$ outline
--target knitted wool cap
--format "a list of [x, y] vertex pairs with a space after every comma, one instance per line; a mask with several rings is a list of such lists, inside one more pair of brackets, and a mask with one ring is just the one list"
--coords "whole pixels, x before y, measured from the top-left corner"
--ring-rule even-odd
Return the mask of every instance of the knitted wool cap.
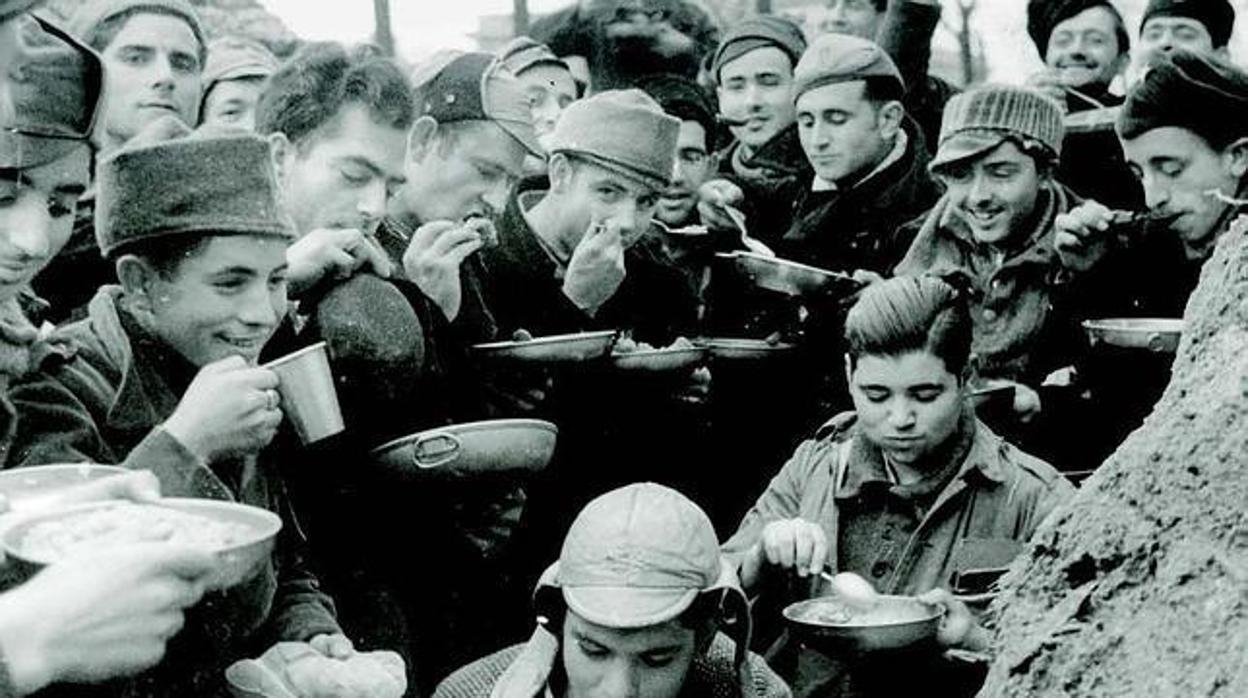
[[[1052, 32], [1057, 25], [1094, 7], [1104, 7], [1121, 20], [1121, 16], [1110, 0], [1030, 0], [1027, 9], [1027, 30], [1040, 55], [1041, 60], [1044, 60]], [[1129, 46], [1120, 46], [1120, 51], [1127, 51]]]
[[1182, 17], [1192, 19], [1204, 25], [1209, 34], [1215, 48], [1226, 46], [1232, 33], [1235, 17], [1235, 10], [1231, 3], [1226, 0], [1151, 0], [1145, 10], [1141, 24], [1141, 32], [1150, 19], [1157, 17]]
[[666, 188], [673, 172], [680, 126], [679, 120], [666, 114], [655, 100], [639, 89], [605, 91], [571, 104], [563, 113], [549, 139], [551, 153], [565, 152], [585, 156], [597, 163], [656, 188]]
[[904, 81], [897, 67], [884, 50], [872, 41], [845, 34], [831, 33], [820, 36], [803, 54], [794, 71], [795, 85], [795, 99], [810, 90], [830, 84], [879, 77], [894, 80], [898, 88], [905, 91]]
[[95, 33], [106, 20], [128, 11], [145, 9], [159, 11], [177, 16], [185, 20], [192, 30], [201, 47], [201, 59], [206, 44], [205, 35], [198, 15], [190, 4], [184, 0], [86, 0], [72, 16], [69, 26], [72, 32], [88, 44], [92, 44], [96, 38]]
[[1062, 110], [1056, 102], [1039, 92], [1028, 88], [1004, 85], [984, 85], [953, 96], [946, 105], [941, 125], [937, 152], [929, 166], [934, 171], [948, 164], [976, 156], [995, 148], [1008, 138], [1033, 142], [1041, 146], [1055, 161], [1060, 154], [1064, 131]]
[[247, 78], [266, 78], [274, 74], [280, 67], [279, 61], [274, 54], [258, 42], [240, 36], [226, 36], [212, 40], [207, 47], [207, 55], [202, 76], [203, 94], [207, 95], [218, 82]]
[[718, 83], [721, 69], [726, 64], [754, 50], [768, 46], [780, 49], [790, 57], [795, 66], [806, 49], [807, 45], [802, 29], [794, 23], [781, 17], [772, 15], [760, 15], [745, 19], [734, 26], [725, 34], [714, 54], [711, 65], [711, 74]]
[[193, 133], [174, 116], [165, 116], [149, 125], [122, 148], [101, 162], [97, 170], [97, 200], [95, 226], [98, 246], [107, 258], [130, 244], [174, 235], [257, 235], [294, 239], [294, 224], [283, 211], [268, 142], [262, 137], [234, 129], [205, 128]]
[[30, 15], [17, 18], [17, 44], [12, 63], [1, 68], [6, 89], [0, 93], [0, 167], [17, 169], [33, 167], [57, 160], [76, 148], [87, 145], [99, 104], [103, 86], [103, 66], [97, 54], [46, 20]]
[[527, 70], [540, 65], [552, 65], [569, 71], [567, 63], [556, 56], [554, 52], [545, 44], [540, 43], [526, 36], [521, 36], [515, 38], [501, 49], [498, 54], [500, 62], [514, 75], [519, 76]]
[[1121, 139], [1132, 139], [1154, 129], [1169, 126], [1181, 128], [1194, 132], [1216, 149], [1220, 149], [1240, 138], [1248, 137], [1248, 74], [1220, 57], [1184, 50], [1176, 50], [1159, 58], [1129, 93], [1121, 109], [1116, 127]]

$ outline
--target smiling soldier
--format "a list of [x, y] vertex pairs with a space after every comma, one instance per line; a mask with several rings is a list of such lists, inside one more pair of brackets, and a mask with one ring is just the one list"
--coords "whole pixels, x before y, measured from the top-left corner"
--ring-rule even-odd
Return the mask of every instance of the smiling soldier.
[[155, 122], [100, 164], [97, 222], [100, 249], [115, 265], [120, 285], [103, 287], [90, 304], [88, 319], [58, 329], [38, 358], [38, 371], [11, 392], [21, 417], [14, 452], [23, 464], [82, 462], [114, 463], [155, 473], [165, 495], [241, 501], [280, 514], [284, 524], [273, 554], [258, 574], [234, 589], [211, 595], [189, 613], [185, 628], [173, 638], [165, 662], [116, 689], [116, 696], [219, 695], [225, 692], [223, 668], [274, 641], [305, 642], [325, 656], [344, 657], [353, 651], [305, 558], [305, 541], [293, 514], [271, 444], [283, 419], [275, 373], [257, 365], [261, 350], [287, 316], [287, 248], [293, 238], [293, 227], [281, 209], [269, 145], [261, 138], [237, 131], [192, 133], [177, 119], [169, 117]]
[[1052, 314], [1055, 277], [1060, 267], [1053, 246], [1055, 217], [1078, 203], [1075, 196], [1054, 178], [1063, 135], [1062, 115], [1058, 103], [1029, 88], [987, 85], [953, 97], [946, 107], [937, 154], [930, 165], [933, 173], [946, 185], [946, 193], [924, 218], [909, 225], [919, 229], [909, 250], [895, 271], [898, 275], [959, 274], [971, 282], [974, 353], [979, 357], [981, 377], [1015, 387], [1014, 412], [1026, 420], [1041, 409], [1037, 386], [1065, 358], [1058, 333], [1065, 328]]
[[1123, 18], [1109, 0], [1032, 0], [1028, 6], [1028, 31], [1047, 68], [1031, 77], [1028, 85], [1042, 91], [1065, 106], [1069, 113], [1121, 104], [1123, 97], [1110, 93], [1111, 84], [1126, 68], [1130, 59], [1129, 37]]

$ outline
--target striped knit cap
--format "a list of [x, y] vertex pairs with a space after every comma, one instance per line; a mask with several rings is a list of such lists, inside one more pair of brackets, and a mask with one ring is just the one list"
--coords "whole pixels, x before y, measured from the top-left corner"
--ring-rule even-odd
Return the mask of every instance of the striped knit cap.
[[949, 100], [945, 107], [939, 136], [937, 152], [930, 165], [933, 170], [950, 163], [978, 155], [994, 148], [1007, 139], [1014, 139], [1026, 146], [1038, 146], [1055, 161], [1060, 154], [1064, 133], [1062, 109], [1055, 101], [1035, 90], [1023, 87], [989, 84], [960, 93]]

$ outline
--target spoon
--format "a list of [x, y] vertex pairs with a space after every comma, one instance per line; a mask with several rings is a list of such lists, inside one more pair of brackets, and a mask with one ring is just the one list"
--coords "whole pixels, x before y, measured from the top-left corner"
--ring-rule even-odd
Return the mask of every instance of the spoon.
[[869, 611], [878, 603], [878, 595], [870, 583], [858, 575], [851, 572], [844, 572], [833, 575], [826, 571], [820, 571], [820, 577], [830, 584], [835, 594], [848, 605], [859, 611]]

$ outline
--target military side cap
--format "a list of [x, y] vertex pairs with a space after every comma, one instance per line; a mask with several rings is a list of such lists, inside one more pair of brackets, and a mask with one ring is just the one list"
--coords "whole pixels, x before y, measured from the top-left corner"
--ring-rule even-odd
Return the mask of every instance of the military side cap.
[[207, 47], [207, 55], [202, 76], [203, 92], [205, 96], [217, 82], [248, 78], [266, 78], [274, 74], [280, 67], [279, 61], [273, 53], [259, 42], [239, 36], [226, 36], [212, 40]]
[[37, 166], [57, 160], [76, 148], [88, 144], [101, 99], [104, 80], [101, 60], [96, 53], [50, 22], [34, 15], [26, 15], [12, 20], [18, 23], [15, 57], [11, 64], [3, 67], [6, 89], [0, 95], [0, 140], [0, 167], [17, 169]]
[[531, 68], [541, 65], [552, 65], [569, 71], [567, 63], [561, 59], [545, 44], [540, 43], [526, 36], [520, 36], [512, 40], [499, 51], [498, 57], [503, 66], [514, 75], [518, 76]]
[[601, 165], [656, 188], [666, 187], [670, 181], [673, 170], [681, 121], [666, 114], [655, 100], [644, 92], [634, 89], [605, 91], [573, 103], [564, 111], [549, 138], [550, 153], [565, 152], [585, 157]]
[[529, 101], [519, 80], [492, 54], [478, 52], [444, 53], [416, 69], [413, 75], [414, 90], [418, 97], [417, 108], [421, 114], [430, 116], [440, 123], [479, 120], [493, 121], [534, 155], [542, 158], [545, 154], [534, 129]]
[[742, 20], [726, 32], [713, 55], [711, 66], [712, 77], [718, 82], [721, 69], [725, 65], [756, 49], [767, 47], [777, 48], [784, 52], [795, 66], [806, 49], [807, 45], [802, 29], [792, 21], [773, 15], [759, 15]]
[[796, 87], [795, 98], [810, 90], [830, 84], [872, 78], [883, 78], [894, 82], [899, 90], [904, 92], [905, 84], [899, 70], [884, 50], [874, 42], [846, 34], [830, 33], [821, 36], [807, 49], [796, 66], [794, 73]]
[[208, 127], [193, 132], [174, 116], [166, 116], [148, 125], [125, 146], [102, 161], [97, 169], [97, 200], [94, 226], [99, 247], [106, 258], [133, 244], [171, 236], [202, 235], [255, 235], [294, 239], [294, 224], [284, 211], [267, 139], [236, 129]]

